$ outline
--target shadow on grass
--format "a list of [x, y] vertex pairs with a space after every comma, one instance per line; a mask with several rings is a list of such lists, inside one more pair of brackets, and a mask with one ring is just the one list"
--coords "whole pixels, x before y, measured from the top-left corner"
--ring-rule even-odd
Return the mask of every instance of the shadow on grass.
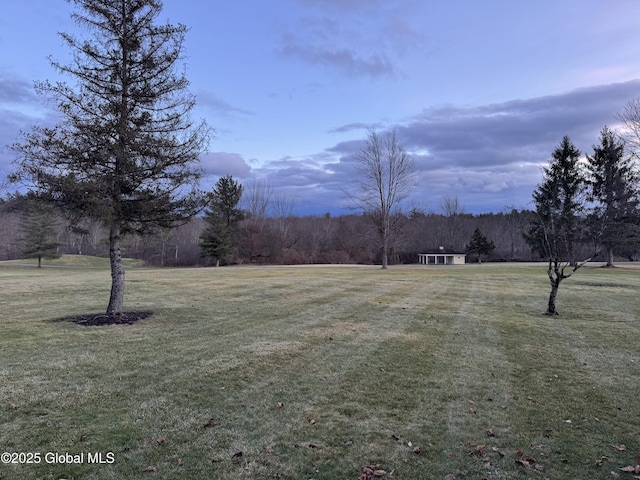
[[150, 311], [142, 311], [138, 312], [132, 311], [130, 312], [124, 312], [120, 314], [111, 314], [99, 313], [85, 314], [63, 317], [51, 320], [51, 322], [69, 322], [84, 326], [98, 326], [111, 325], [132, 324], [149, 317], [154, 313]]

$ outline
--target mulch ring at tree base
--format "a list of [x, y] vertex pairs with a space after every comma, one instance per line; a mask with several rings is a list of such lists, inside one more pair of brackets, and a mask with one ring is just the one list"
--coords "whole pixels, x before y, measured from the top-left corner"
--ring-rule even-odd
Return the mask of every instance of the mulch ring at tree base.
[[151, 311], [132, 312], [124, 312], [120, 314], [95, 314], [97, 313], [65, 317], [52, 320], [54, 322], [72, 322], [79, 325], [88, 326], [118, 325], [125, 324], [133, 324], [152, 315]]

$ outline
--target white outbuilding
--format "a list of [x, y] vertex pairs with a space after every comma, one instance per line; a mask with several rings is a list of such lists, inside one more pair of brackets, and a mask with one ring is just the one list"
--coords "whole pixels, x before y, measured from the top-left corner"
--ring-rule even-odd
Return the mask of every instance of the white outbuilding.
[[434, 253], [424, 253], [418, 254], [419, 259], [418, 260], [420, 264], [429, 265], [458, 265], [466, 263], [466, 254], [462, 253], [458, 253], [446, 252], [444, 248], [440, 247], [438, 252]]

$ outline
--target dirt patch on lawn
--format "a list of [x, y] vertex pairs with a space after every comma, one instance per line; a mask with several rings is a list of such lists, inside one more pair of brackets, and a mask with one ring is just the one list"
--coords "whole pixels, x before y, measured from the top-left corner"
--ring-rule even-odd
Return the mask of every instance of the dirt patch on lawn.
[[133, 324], [140, 320], [150, 317], [153, 313], [150, 311], [143, 311], [137, 312], [134, 311], [130, 312], [123, 312], [122, 314], [114, 315], [99, 313], [86, 314], [64, 317], [52, 320], [54, 322], [70, 322], [85, 326], [97, 326], [112, 325]]

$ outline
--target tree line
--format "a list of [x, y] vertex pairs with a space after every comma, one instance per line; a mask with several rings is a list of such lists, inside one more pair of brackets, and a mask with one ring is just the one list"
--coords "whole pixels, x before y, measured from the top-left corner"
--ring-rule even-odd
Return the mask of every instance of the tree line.
[[[232, 248], [219, 257], [203, 253], [204, 241], [203, 236], [210, 226], [204, 215], [198, 216], [179, 226], [157, 230], [143, 235], [131, 234], [122, 237], [123, 256], [139, 259], [148, 266], [193, 266], [265, 264], [381, 264], [381, 252], [376, 231], [365, 214], [330, 215], [298, 215], [276, 216], [272, 199], [265, 198], [266, 210], [262, 216], [252, 216], [240, 205], [246, 217], [239, 221], [229, 240]], [[482, 261], [538, 261], [545, 258], [532, 249], [524, 236], [536, 217], [536, 211], [505, 208], [503, 212], [476, 214], [465, 213], [463, 206], [458, 202], [459, 210], [430, 212], [414, 209], [401, 216], [402, 231], [391, 244], [389, 258], [391, 264], [416, 264], [418, 254], [438, 251], [441, 246], [447, 251], [469, 253], [468, 262], [477, 262], [477, 256], [468, 249], [478, 231], [484, 239], [494, 245], [490, 252], [481, 256]], [[38, 248], [45, 258], [62, 254], [79, 254], [109, 256], [109, 232], [100, 221], [87, 219], [79, 223], [70, 223], [63, 212], [51, 211], [33, 216], [28, 197], [14, 195], [0, 200], [0, 259], [34, 258]], [[640, 243], [634, 243], [619, 251], [615, 258], [632, 261], [640, 261]], [[576, 254], [584, 255], [591, 251], [590, 245], [579, 244]], [[448, 197], [440, 203], [453, 203]], [[605, 260], [604, 252], [597, 259]]]

